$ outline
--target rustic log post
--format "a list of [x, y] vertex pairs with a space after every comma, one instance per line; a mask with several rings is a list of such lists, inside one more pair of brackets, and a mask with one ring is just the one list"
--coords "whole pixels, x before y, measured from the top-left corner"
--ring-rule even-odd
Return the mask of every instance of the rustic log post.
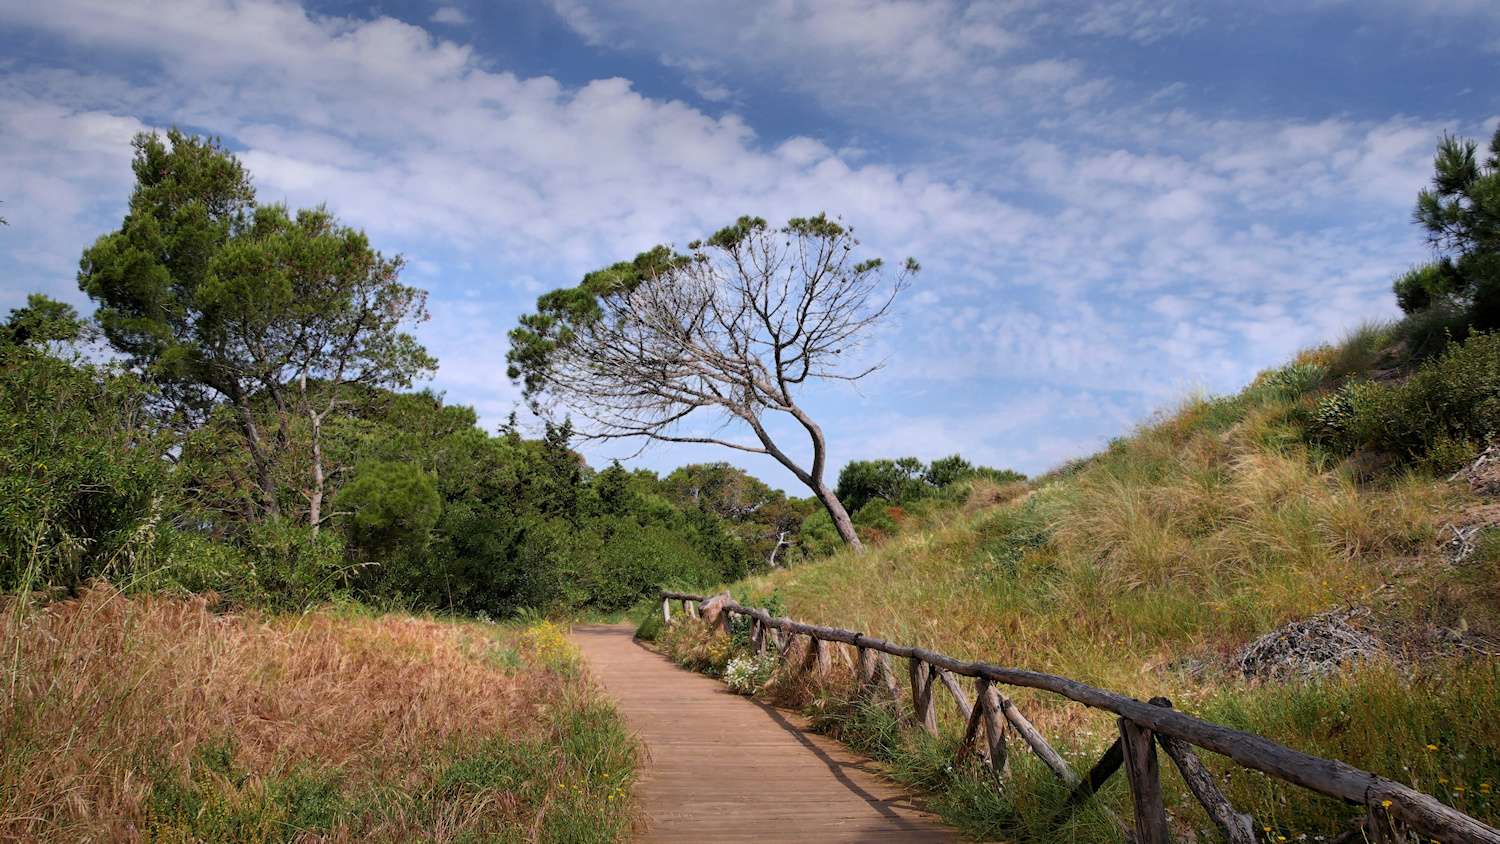
[[973, 707], [964, 691], [952, 673], [946, 669], [936, 669], [940, 678], [954, 699], [961, 721], [966, 722], [970, 719]]
[[976, 705], [971, 708], [970, 714], [966, 722], [957, 760], [960, 763], [964, 762], [973, 750], [983, 718], [983, 704], [978, 704], [976, 698]]
[[698, 609], [698, 602], [688, 600], [684, 598], [683, 602], [684, 608], [688, 616], [693, 619], [699, 619], [700, 615]]
[[894, 674], [887, 656], [884, 652], [876, 651], [876, 664], [898, 724], [902, 729], [909, 725], [909, 720], [901, 704], [900, 685]]
[[1087, 776], [1070, 794], [1065, 804], [1065, 808], [1070, 808], [1080, 804], [1098, 791], [1123, 765], [1123, 739], [1117, 739], [1106, 751], [1100, 759], [1090, 770]]
[[796, 635], [789, 632], [783, 631], [782, 645], [779, 649], [778, 657], [779, 661], [788, 665], [794, 665], [796, 659], [798, 647]]
[[932, 736], [938, 736], [938, 721], [933, 699], [932, 669], [926, 662], [913, 656], [908, 661], [908, 665], [914, 711], [917, 723]]
[[982, 712], [992, 769], [1004, 776], [1008, 776], [1010, 769], [1005, 740], [1005, 720], [999, 694], [992, 683], [985, 678], [980, 678], [977, 682], [977, 691], [978, 705]]
[[718, 626], [721, 634], [727, 637], [730, 635], [731, 615], [727, 609], [721, 609], [718, 616]]
[[[1237, 812], [1218, 788], [1213, 775], [1199, 758], [1191, 745], [1169, 736], [1157, 735], [1158, 743], [1176, 765], [1189, 789], [1203, 806], [1209, 816], [1229, 844], [1255, 844], [1256, 837], [1253, 819], [1250, 815]], [[1172, 708], [1172, 702], [1163, 696], [1150, 699], [1151, 704]]]
[[832, 643], [842, 662], [849, 669], [854, 670], [855, 666], [849, 654], [848, 646], [842, 643]]
[[1169, 844], [1167, 825], [1154, 732], [1122, 716], [1118, 721], [1124, 745], [1124, 766], [1134, 807], [1135, 831], [1139, 844]]
[[1080, 779], [1068, 764], [1050, 745], [1040, 733], [1019, 711], [1011, 700], [1002, 696], [1001, 701], [1005, 717], [1032, 750], [1051, 770], [1071, 788], [1079, 785]]
[[1407, 840], [1406, 829], [1387, 809], [1382, 800], [1372, 799], [1367, 805], [1367, 814], [1365, 826], [1370, 844], [1404, 844]]
[[[1122, 767], [1124, 759], [1123, 739], [1116, 739], [1084, 778], [1072, 791], [1059, 809], [1049, 821], [1049, 825], [1056, 826], [1093, 795]], [[1137, 844], [1135, 833], [1107, 806], [1099, 804], [1097, 808], [1120, 832], [1123, 839], [1130, 844]]]
[[874, 658], [875, 652], [863, 646], [856, 646], [856, 656], [859, 685], [861, 691], [867, 691], [875, 685], [878, 669]]
[[816, 637], [810, 636], [808, 640], [808, 647], [803, 657], [801, 665], [802, 670], [809, 671], [816, 669], [820, 677], [824, 673], [826, 644]]
[[1218, 789], [1213, 775], [1198, 757], [1190, 745], [1171, 737], [1160, 735], [1156, 736], [1163, 749], [1177, 766], [1190, 790], [1203, 806], [1209, 816], [1229, 844], [1255, 844], [1254, 819], [1248, 814], [1238, 813]]
[[670, 599], [664, 597], [662, 600], [662, 612], [665, 624], [670, 625], [671, 623]]

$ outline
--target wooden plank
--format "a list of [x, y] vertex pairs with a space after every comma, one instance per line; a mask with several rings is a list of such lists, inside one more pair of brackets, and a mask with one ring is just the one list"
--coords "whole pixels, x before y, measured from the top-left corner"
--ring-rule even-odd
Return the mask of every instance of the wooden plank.
[[1169, 844], [1168, 832], [1155, 738], [1152, 731], [1125, 718], [1119, 718], [1124, 754], [1124, 766], [1134, 807], [1135, 831], [1139, 844]]
[[867, 842], [957, 842], [957, 835], [917, 809], [911, 796], [871, 773], [872, 764], [827, 737], [810, 732], [800, 714], [755, 704], [739, 696], [726, 693], [721, 682], [682, 669], [632, 641], [630, 627], [578, 626], [571, 633], [589, 661], [591, 675], [612, 698], [645, 748], [635, 789], [645, 827], [635, 831], [633, 841], [729, 844], [772, 841], [860, 844]]

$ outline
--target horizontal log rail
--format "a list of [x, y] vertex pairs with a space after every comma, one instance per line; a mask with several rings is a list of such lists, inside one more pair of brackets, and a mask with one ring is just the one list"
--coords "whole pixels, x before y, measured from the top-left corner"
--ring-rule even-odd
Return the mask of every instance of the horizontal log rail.
[[[935, 713], [930, 696], [940, 672], [981, 680], [968, 733], [976, 733], [986, 684], [995, 683], [1044, 691], [1116, 715], [1135, 762], [1125, 766], [1133, 795], [1139, 793], [1158, 807], [1143, 807], [1138, 800], [1135, 833], [1140, 844], [1166, 844], [1159, 811], [1159, 786], [1142, 778], [1154, 779], [1157, 771], [1155, 745], [1165, 739], [1169, 754], [1194, 785], [1194, 791], [1229, 841], [1244, 842], [1247, 817], [1234, 813], [1220, 794], [1197, 795], [1200, 788], [1213, 787], [1211, 777], [1205, 786], [1190, 744], [1227, 757], [1246, 769], [1255, 770], [1326, 796], [1367, 807], [1371, 839], [1400, 841], [1405, 833], [1392, 836], [1392, 820], [1402, 823], [1410, 833], [1446, 844], [1500, 844], [1499, 831], [1443, 803], [1430, 795], [1342, 762], [1309, 755], [1249, 732], [1240, 731], [1173, 710], [1164, 698], [1147, 703], [1064, 677], [981, 662], [968, 662], [922, 648], [898, 644], [849, 630], [774, 618], [761, 608], [746, 607], [728, 599], [720, 608], [724, 613], [746, 616], [761, 628], [758, 634], [763, 642], [767, 629], [780, 631], [785, 638], [802, 634], [814, 642], [835, 642], [855, 647], [859, 653], [872, 652], [910, 660], [918, 718]], [[1073, 773], [1007, 699], [997, 694], [999, 715], [989, 733], [992, 745], [997, 743], [1006, 718], [1038, 756], [1067, 783], [1091, 793], [1100, 786]], [[669, 601], [680, 600], [691, 615], [709, 596], [662, 590], [663, 615], [670, 624]], [[887, 663], [884, 664], [885, 683], [894, 691], [896, 683]], [[860, 659], [861, 682], [874, 685], [876, 677], [864, 677], [866, 659]]]

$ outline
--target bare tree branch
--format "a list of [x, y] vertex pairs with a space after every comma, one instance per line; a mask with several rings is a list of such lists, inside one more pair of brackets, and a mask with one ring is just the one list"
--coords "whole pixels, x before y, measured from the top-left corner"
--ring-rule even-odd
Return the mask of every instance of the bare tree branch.
[[[811, 380], [857, 382], [882, 368], [883, 362], [861, 367], [853, 362], [874, 328], [884, 321], [917, 265], [910, 260], [891, 278], [878, 259], [856, 261], [853, 231], [820, 214], [772, 231], [762, 219], [745, 217], [682, 255], [660, 246], [636, 259], [587, 276], [580, 287], [548, 294], [539, 300], [539, 311], [511, 333], [510, 376], [526, 383], [528, 399], [539, 413], [541, 393], [558, 400], [585, 421], [578, 429], [585, 438], [608, 440], [637, 437], [650, 441], [712, 444], [773, 457], [807, 485], [825, 506], [847, 545], [862, 550], [848, 515], [825, 481], [826, 447], [824, 432], [798, 404], [798, 392]], [[775, 442], [764, 423], [766, 413], [788, 414], [808, 436], [814, 458], [806, 469]], [[680, 432], [695, 414], [717, 415], [722, 424], [744, 423], [762, 445], [756, 447], [722, 438]]]

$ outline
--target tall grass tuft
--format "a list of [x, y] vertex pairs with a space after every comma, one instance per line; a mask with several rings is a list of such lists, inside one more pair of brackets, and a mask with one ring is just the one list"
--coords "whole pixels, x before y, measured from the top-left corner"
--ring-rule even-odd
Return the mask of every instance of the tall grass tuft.
[[1, 603], [0, 640], [8, 644], [0, 703], [0, 838], [37, 841], [176, 840], [294, 841], [303, 840], [612, 840], [632, 823], [628, 791], [635, 751], [618, 718], [556, 653], [549, 663], [525, 656], [522, 631], [351, 611], [322, 611], [281, 617], [213, 614], [204, 601], [125, 595], [97, 585], [74, 600], [38, 606], [7, 598]]
[[[883, 546], [747, 579], [731, 587], [737, 596], [781, 595], [794, 619], [852, 629], [952, 655], [1059, 674], [1143, 699], [1164, 694], [1179, 708], [1414, 785], [1494, 825], [1500, 821], [1493, 797], [1500, 738], [1492, 729], [1500, 703], [1494, 652], [1500, 651], [1500, 605], [1494, 585], [1500, 528], [1480, 533], [1472, 556], [1457, 564], [1444, 551], [1451, 530], [1480, 504], [1466, 486], [1391, 463], [1355, 466], [1319, 441], [1316, 417], [1343, 378], [1369, 372], [1394, 336], [1389, 326], [1359, 328], [1340, 346], [1313, 350], [1230, 397], [1193, 396], [1096, 454], [1006, 495], [971, 495], [967, 505], [926, 514]], [[1053, 841], [1030, 820], [1048, 805], [1046, 776], [1028, 780], [1025, 767], [1002, 789], [964, 777], [944, 778], [906, 745], [923, 737], [899, 739], [833, 694], [804, 691], [784, 699], [820, 714], [829, 729], [886, 760], [894, 775], [925, 788], [932, 805], [975, 834]], [[1381, 658], [1325, 680], [1274, 683], [1242, 675], [1236, 656], [1250, 641], [1288, 622], [1349, 605], [1370, 609], [1365, 631], [1385, 642]], [[1256, 816], [1269, 843], [1332, 838], [1343, 831], [1351, 810], [1291, 786], [1274, 784], [1215, 760], [1239, 808]], [[1114, 725], [1075, 705], [1013, 689], [1019, 707], [1084, 769], [1113, 737]], [[1172, 809], [1177, 826], [1214, 836], [1189, 796]], [[1115, 837], [1110, 825], [1082, 821], [1064, 835], [1101, 842]], [[1469, 382], [1489, 384], [1491, 370], [1467, 365]], [[945, 731], [958, 730], [954, 713], [943, 711]]]

